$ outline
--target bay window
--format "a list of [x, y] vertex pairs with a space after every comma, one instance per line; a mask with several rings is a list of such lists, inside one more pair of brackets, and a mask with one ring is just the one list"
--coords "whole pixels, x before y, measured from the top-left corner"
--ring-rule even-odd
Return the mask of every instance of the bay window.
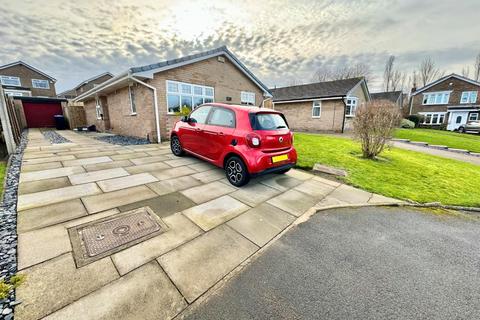
[[167, 96], [167, 110], [168, 114], [174, 114], [182, 111], [182, 107], [190, 110], [194, 109], [198, 106], [205, 103], [210, 103], [214, 101], [214, 88], [210, 87], [176, 81], [166, 80]]

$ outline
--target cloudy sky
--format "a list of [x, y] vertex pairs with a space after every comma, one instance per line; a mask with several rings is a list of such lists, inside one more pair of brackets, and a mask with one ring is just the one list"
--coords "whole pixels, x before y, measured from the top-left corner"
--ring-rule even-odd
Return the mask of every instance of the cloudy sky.
[[425, 56], [431, 56], [443, 71], [460, 73], [464, 66], [473, 65], [474, 58], [480, 50], [479, 0], [319, 0], [315, 1], [297, 0], [190, 1], [142, 0], [92, 0], [72, 1], [50, 0], [0, 0], [0, 63], [4, 64], [21, 59], [58, 79], [57, 92], [63, 91], [94, 75], [107, 71], [118, 73], [132, 66], [152, 63], [226, 45], [268, 86], [280, 86], [298, 82], [311, 82], [314, 71], [323, 66], [339, 66], [359, 62], [368, 63], [376, 76], [370, 85], [373, 92], [381, 86], [383, 68], [386, 58], [393, 53], [397, 58], [398, 67], [409, 72], [415, 68]]

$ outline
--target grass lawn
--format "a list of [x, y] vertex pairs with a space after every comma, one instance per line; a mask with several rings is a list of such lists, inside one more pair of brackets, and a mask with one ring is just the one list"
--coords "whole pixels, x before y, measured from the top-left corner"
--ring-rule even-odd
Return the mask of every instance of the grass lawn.
[[395, 138], [408, 139], [416, 141], [426, 142], [430, 144], [443, 145], [453, 148], [464, 149], [480, 153], [480, 135], [468, 134], [462, 134], [455, 132], [448, 131], [416, 128], [418, 129], [398, 129], [395, 133]]
[[409, 199], [420, 202], [434, 202], [438, 201], [444, 204], [480, 207], [480, 166], [416, 152], [393, 148], [381, 154], [381, 160], [368, 160], [361, 158], [360, 144], [349, 139], [323, 135], [303, 134], [295, 133], [295, 144], [298, 154], [297, 166], [310, 170], [316, 162], [335, 167], [345, 169], [349, 174], [344, 180], [349, 184], [373, 192], [387, 196], [405, 200]]

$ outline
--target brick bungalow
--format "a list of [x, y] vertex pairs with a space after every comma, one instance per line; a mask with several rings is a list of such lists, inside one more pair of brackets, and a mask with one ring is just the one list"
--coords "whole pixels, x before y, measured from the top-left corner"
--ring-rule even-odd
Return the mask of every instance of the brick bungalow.
[[176, 59], [139, 67], [134, 67], [97, 86], [75, 98], [74, 101], [84, 101], [87, 122], [90, 126], [94, 123], [99, 131], [108, 131], [118, 134], [146, 138], [152, 141], [158, 141], [159, 134], [162, 139], [168, 139], [170, 131], [173, 125], [180, 117], [179, 113], [185, 108], [190, 109], [203, 103], [214, 102], [262, 106], [265, 99], [271, 98], [268, 88], [233, 55], [224, 45], [216, 49]]
[[457, 129], [468, 121], [478, 120], [480, 113], [480, 106], [478, 102], [478, 92], [480, 88], [480, 82], [455, 74], [450, 74], [435, 81], [417, 90], [413, 89], [410, 101], [409, 114], [417, 114], [423, 116], [422, 127], [445, 129], [452, 131]]
[[340, 80], [322, 82], [271, 89], [273, 97], [273, 108], [284, 113], [291, 128], [296, 131], [317, 132], [343, 132], [351, 128], [352, 119], [354, 118], [357, 107], [370, 100], [370, 96], [366, 82], [363, 77]]

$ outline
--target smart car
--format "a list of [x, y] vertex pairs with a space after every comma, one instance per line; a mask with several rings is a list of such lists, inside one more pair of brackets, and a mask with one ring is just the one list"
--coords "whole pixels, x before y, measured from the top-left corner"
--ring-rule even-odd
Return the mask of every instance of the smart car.
[[176, 123], [171, 131], [170, 142], [172, 153], [177, 156], [182, 156], [187, 153], [213, 164], [224, 169], [228, 180], [233, 185], [239, 187], [248, 183], [251, 177], [269, 173], [286, 173], [296, 164], [297, 154], [293, 145], [294, 137], [283, 114], [274, 110], [263, 108], [215, 103], [208, 103], [200, 106]]

